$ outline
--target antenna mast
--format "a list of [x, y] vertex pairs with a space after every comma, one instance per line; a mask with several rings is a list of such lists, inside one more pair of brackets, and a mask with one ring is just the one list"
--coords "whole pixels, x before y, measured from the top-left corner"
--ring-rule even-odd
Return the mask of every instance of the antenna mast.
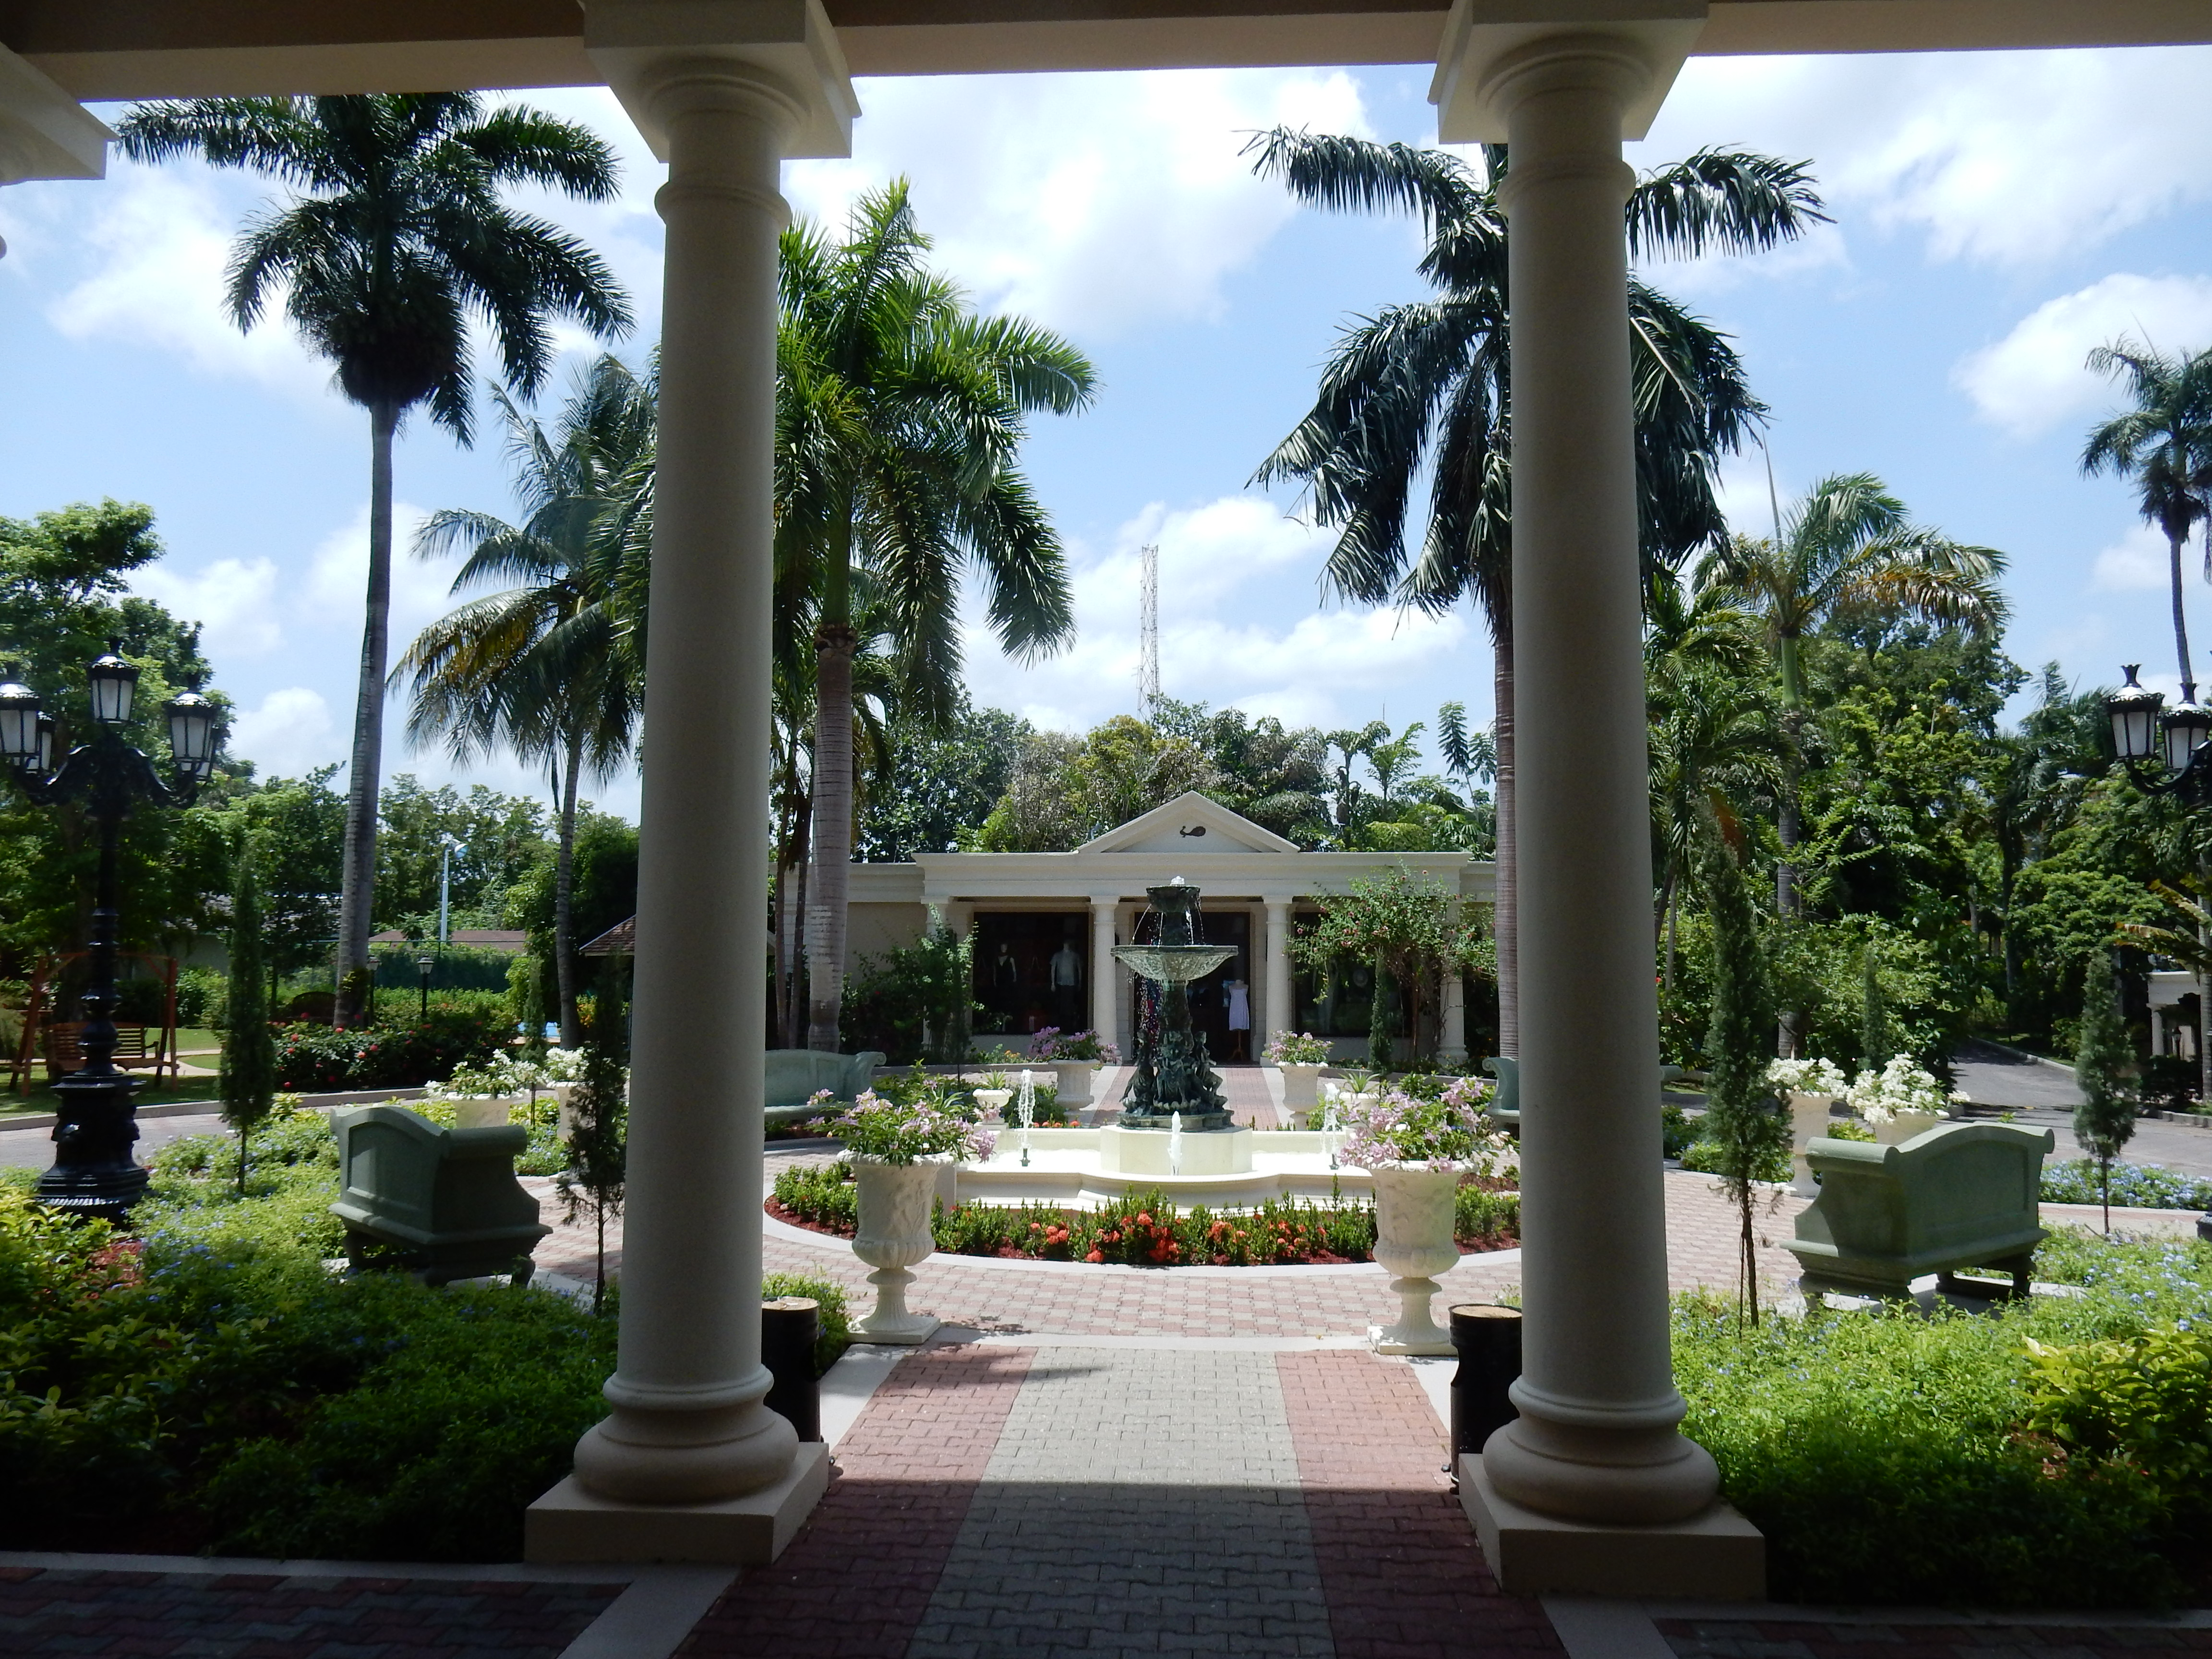
[[1158, 545], [1147, 544], [1141, 548], [1139, 695], [1144, 714], [1149, 715], [1162, 699], [1158, 654]]

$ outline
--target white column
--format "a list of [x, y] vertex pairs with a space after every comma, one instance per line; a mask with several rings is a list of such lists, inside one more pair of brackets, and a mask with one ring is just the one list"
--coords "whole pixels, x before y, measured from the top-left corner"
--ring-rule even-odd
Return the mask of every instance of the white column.
[[1093, 897], [1090, 901], [1092, 946], [1090, 995], [1090, 1024], [1103, 1042], [1115, 1042], [1118, 1022], [1117, 977], [1120, 965], [1113, 955], [1119, 897]]
[[1456, 1063], [1463, 1063], [1468, 1056], [1465, 1029], [1465, 988], [1463, 976], [1455, 968], [1446, 972], [1441, 989], [1440, 1002], [1441, 1034], [1439, 1048], [1440, 1058]]
[[1492, 1437], [1484, 1451], [1487, 1475], [1501, 1496], [1553, 1516], [1617, 1523], [1672, 1522], [1705, 1509], [1718, 1487], [1714, 1460], [1675, 1430], [1686, 1410], [1671, 1376], [1650, 910], [1648, 775], [1623, 211], [1632, 177], [1620, 148], [1628, 108], [1650, 95], [1656, 74], [1645, 46], [1625, 34], [1547, 38], [1514, 46], [1489, 66], [1483, 90], [1503, 116], [1512, 161], [1501, 195], [1510, 224], [1515, 618], [1525, 1370], [1511, 1392], [1522, 1416]]
[[[592, 15], [612, 79], [670, 167], [656, 204], [666, 226], [658, 465], [645, 729], [659, 735], [642, 780], [635, 1012], [619, 1362], [605, 1390], [613, 1412], [578, 1443], [575, 1480], [589, 1497], [617, 1504], [708, 1504], [773, 1487], [792, 1470], [798, 1445], [790, 1423], [762, 1404], [771, 1379], [759, 1361], [763, 1000], [762, 873], [767, 866], [777, 238], [790, 216], [779, 191], [779, 166], [822, 92], [733, 52], [668, 52], [647, 39], [663, 7], [609, 6]], [[713, 1032], [714, 1063], [702, 1063], [702, 1034]]]
[[1266, 933], [1263, 1007], [1265, 1041], [1272, 1042], [1275, 1038], [1295, 1031], [1295, 1007], [1288, 946], [1290, 929], [1291, 900], [1263, 900]]

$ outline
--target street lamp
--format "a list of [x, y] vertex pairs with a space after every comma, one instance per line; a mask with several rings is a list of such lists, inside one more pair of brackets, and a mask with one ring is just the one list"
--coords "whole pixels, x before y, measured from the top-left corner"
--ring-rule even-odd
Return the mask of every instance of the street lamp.
[[57, 723], [40, 708], [38, 695], [17, 683], [0, 684], [0, 760], [34, 805], [79, 800], [98, 829], [100, 854], [90, 938], [91, 977], [80, 1002], [85, 1016], [78, 1039], [82, 1064], [53, 1085], [58, 1101], [55, 1164], [40, 1176], [36, 1193], [41, 1203], [66, 1212], [120, 1220], [143, 1191], [149, 1176], [131, 1154], [137, 1135], [131, 1100], [141, 1084], [114, 1068], [118, 936], [117, 846], [119, 824], [137, 798], [162, 805], [187, 805], [214, 768], [218, 710], [194, 690], [178, 696], [165, 708], [178, 775], [165, 784], [148, 757], [125, 742], [120, 731], [130, 717], [140, 672], [120, 655], [120, 641], [111, 641], [109, 651], [89, 665], [88, 677], [95, 732], [56, 766]]
[[453, 852], [461, 849], [461, 844], [449, 834], [441, 836], [441, 860], [439, 921], [439, 943], [441, 947], [448, 943], [448, 932], [451, 858]]
[[2166, 708], [2160, 694], [2138, 684], [2139, 665], [2126, 665], [2124, 684], [2105, 701], [2116, 752], [2133, 782], [2148, 793], [2173, 795], [2190, 806], [2212, 806], [2212, 709], [2198, 704], [2195, 683], [2184, 681], [2180, 702]]
[[416, 960], [419, 977], [421, 999], [419, 1016], [421, 1020], [427, 1022], [428, 1000], [436, 960], [434, 957], [428, 953], [418, 955]]

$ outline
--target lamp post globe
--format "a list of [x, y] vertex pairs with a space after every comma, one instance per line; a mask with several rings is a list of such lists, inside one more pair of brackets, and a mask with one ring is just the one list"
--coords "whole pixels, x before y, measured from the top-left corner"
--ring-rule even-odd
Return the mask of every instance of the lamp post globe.
[[2141, 665], [2124, 665], [2124, 685], [2106, 699], [2106, 704], [2117, 754], [2124, 763], [2150, 760], [2157, 755], [2157, 722], [2163, 699], [2161, 694], [2141, 686], [2137, 678]]
[[2197, 702], [2195, 684], [2185, 682], [2181, 702], [2164, 710], [2160, 720], [2164, 763], [2170, 773], [2179, 774], [2187, 770], [2203, 744], [2212, 736], [2212, 711]]
[[175, 697], [164, 706], [172, 749], [178, 768], [197, 779], [204, 779], [212, 769], [216, 749], [218, 712], [216, 705], [192, 689]]
[[0, 683], [0, 759], [16, 766], [38, 759], [40, 747], [39, 736], [41, 721], [47, 718], [41, 714], [39, 695], [23, 684], [12, 681]]
[[111, 640], [109, 652], [96, 659], [88, 670], [93, 717], [100, 726], [112, 728], [126, 724], [130, 720], [140, 671], [120, 655], [120, 639]]

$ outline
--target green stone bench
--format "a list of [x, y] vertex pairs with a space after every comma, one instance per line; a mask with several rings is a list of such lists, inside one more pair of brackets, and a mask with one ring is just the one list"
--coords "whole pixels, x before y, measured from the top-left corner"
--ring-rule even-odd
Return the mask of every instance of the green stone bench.
[[871, 1087], [875, 1069], [885, 1063], [886, 1055], [874, 1050], [850, 1055], [805, 1049], [775, 1049], [764, 1052], [764, 1121], [769, 1124], [788, 1123], [822, 1115], [823, 1108], [810, 1103], [815, 1092], [826, 1089], [838, 1105], [849, 1105], [860, 1093]]
[[1801, 1286], [1809, 1297], [1826, 1291], [1895, 1299], [1909, 1297], [1911, 1279], [1934, 1272], [1946, 1291], [1960, 1288], [1954, 1276], [1961, 1268], [1987, 1267], [2011, 1273], [2013, 1296], [2027, 1295], [2033, 1251], [2045, 1236], [2038, 1218], [2041, 1167], [2055, 1143], [2053, 1133], [2002, 1123], [1945, 1123], [1896, 1146], [1816, 1138], [1808, 1143], [1806, 1158], [1821, 1182], [1819, 1196], [1796, 1218], [1795, 1238], [1786, 1245], [1803, 1267]]
[[532, 1275], [534, 1245], [552, 1230], [538, 1220], [538, 1203], [516, 1180], [513, 1163], [527, 1144], [527, 1129], [519, 1125], [461, 1129], [444, 1129], [404, 1107], [385, 1104], [338, 1110], [331, 1120], [339, 1144], [342, 1194], [331, 1209], [344, 1222], [349, 1258], [355, 1268], [395, 1264], [429, 1285], [505, 1273], [520, 1286]]

